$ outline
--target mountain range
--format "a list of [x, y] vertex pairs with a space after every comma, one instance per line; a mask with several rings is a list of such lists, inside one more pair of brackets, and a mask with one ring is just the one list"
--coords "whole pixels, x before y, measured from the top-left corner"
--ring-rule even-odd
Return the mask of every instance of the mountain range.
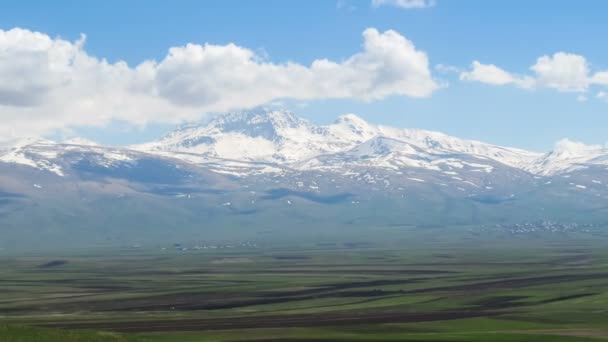
[[554, 220], [602, 224], [607, 213], [608, 185], [608, 148], [562, 140], [551, 153], [539, 153], [453, 137], [439, 132], [374, 125], [352, 114], [340, 116], [332, 125], [320, 126], [300, 118], [288, 111], [258, 108], [247, 111], [223, 114], [204, 124], [184, 124], [157, 141], [128, 147], [103, 146], [81, 138], [58, 142], [34, 138], [21, 139], [0, 145], [0, 229], [4, 239], [0, 247], [21, 246], [38, 248], [50, 244], [122, 244], [141, 241], [156, 242], [168, 239], [258, 237], [261, 232], [302, 232], [313, 226], [321, 234], [346, 228], [366, 230], [370, 227], [481, 226], [539, 220]]

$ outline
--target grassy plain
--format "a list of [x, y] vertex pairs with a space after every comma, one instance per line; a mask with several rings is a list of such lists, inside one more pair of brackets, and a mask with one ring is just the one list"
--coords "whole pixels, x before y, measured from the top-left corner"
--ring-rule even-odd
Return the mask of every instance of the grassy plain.
[[401, 341], [487, 341], [502, 342], [547, 341], [558, 342], [608, 340], [608, 252], [605, 239], [575, 239], [564, 237], [545, 239], [540, 237], [427, 245], [413, 242], [400, 244], [334, 243], [248, 247], [178, 251], [173, 249], [148, 248], [77, 252], [60, 255], [0, 255], [0, 340], [13, 342], [36, 341]]

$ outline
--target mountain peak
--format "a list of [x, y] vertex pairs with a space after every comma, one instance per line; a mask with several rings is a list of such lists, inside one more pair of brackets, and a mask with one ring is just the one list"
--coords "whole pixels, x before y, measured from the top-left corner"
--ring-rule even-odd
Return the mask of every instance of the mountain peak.
[[552, 174], [582, 163], [587, 163], [597, 157], [608, 156], [608, 151], [600, 146], [590, 146], [566, 140], [559, 142], [553, 152], [544, 155], [537, 153], [453, 137], [442, 133], [416, 129], [405, 129], [371, 124], [354, 114], [340, 115], [332, 125], [318, 126], [285, 110], [259, 107], [250, 110], [227, 113], [217, 116], [205, 124], [190, 125], [174, 131], [159, 141], [134, 147], [138, 150], [149, 152], [159, 151], [195, 154], [204, 157], [271, 163], [290, 166], [322, 156], [325, 161], [333, 155], [340, 160], [346, 152], [356, 155], [371, 155], [401, 158], [399, 166], [413, 165], [417, 167], [430, 166], [411, 156], [433, 155], [438, 158], [455, 158], [462, 155], [491, 160], [535, 174]]
[[527, 170], [534, 173], [547, 175], [560, 173], [578, 169], [588, 163], [592, 163], [595, 158], [608, 156], [608, 149], [599, 145], [588, 145], [565, 138], [556, 143], [553, 151], [547, 153], [538, 158]]
[[65, 140], [62, 141], [61, 144], [73, 145], [90, 146], [98, 146], [99, 144], [91, 140], [83, 138], [77, 137], [73, 138], [72, 138]]
[[0, 149], [8, 150], [15, 149], [19, 149], [27, 146], [34, 145], [51, 145], [55, 143], [54, 141], [32, 136], [33, 137], [24, 137], [22, 138], [9, 140], [1, 143], [0, 145]]
[[245, 122], [251, 124], [270, 121], [278, 123], [285, 122], [292, 123], [296, 123], [301, 120], [288, 110], [278, 109], [273, 109], [265, 107], [258, 107], [249, 110], [230, 112], [216, 116], [211, 122], [212, 123], [241, 122]]
[[261, 137], [272, 141], [281, 138], [281, 131], [287, 129], [310, 125], [307, 121], [299, 118], [292, 113], [286, 110], [275, 110], [261, 107], [246, 111], [233, 112], [218, 116], [210, 122], [208, 126], [218, 132], [228, 133], [230, 132], [252, 137]]
[[354, 127], [361, 128], [370, 126], [370, 124], [366, 121], [360, 117], [354, 114], [350, 113], [341, 115], [336, 119], [335, 124], [338, 125], [348, 125], [352, 127]]
[[346, 113], [348, 114], [343, 114], [338, 117], [336, 121], [336, 123], [345, 122], [355, 122], [361, 124], [368, 124], [365, 120], [355, 114], [351, 113]]
[[375, 127], [356, 115], [354, 114], [346, 114], [339, 116], [332, 126], [333, 130], [341, 136], [350, 135], [354, 133], [358, 140], [362, 141], [370, 139], [377, 135], [378, 135], [378, 131]]
[[583, 143], [579, 142], [573, 141], [567, 138], [565, 138], [556, 142], [554, 149], [550, 154], [564, 158], [577, 157], [583, 155], [600, 151], [604, 148], [598, 145], [587, 145]]

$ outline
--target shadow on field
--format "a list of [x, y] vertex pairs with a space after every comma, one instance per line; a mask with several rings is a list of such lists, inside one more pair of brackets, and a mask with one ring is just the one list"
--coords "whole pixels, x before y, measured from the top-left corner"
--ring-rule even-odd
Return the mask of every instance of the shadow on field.
[[332, 326], [344, 326], [364, 324], [397, 323], [411, 323], [452, 320], [481, 317], [489, 317], [504, 314], [504, 312], [476, 311], [462, 310], [464, 311], [448, 311], [428, 313], [400, 313], [396, 312], [380, 313], [333, 313], [298, 315], [268, 316], [248, 316], [221, 318], [205, 319], [163, 320], [109, 322], [59, 322], [43, 324], [39, 326], [72, 329], [84, 329], [109, 330], [134, 333], [139, 332], [201, 331], [210, 330], [223, 330], [261, 328], [309, 327]]

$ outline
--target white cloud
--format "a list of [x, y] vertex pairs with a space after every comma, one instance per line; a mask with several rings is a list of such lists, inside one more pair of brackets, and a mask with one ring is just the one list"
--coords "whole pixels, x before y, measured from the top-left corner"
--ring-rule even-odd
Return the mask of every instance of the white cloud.
[[435, 0], [372, 0], [371, 4], [374, 7], [387, 6], [391, 6], [406, 9], [426, 8], [435, 6]]
[[531, 77], [525, 76], [516, 76], [500, 68], [493, 64], [483, 64], [478, 61], [474, 61], [471, 65], [471, 70], [461, 72], [459, 78], [466, 81], [474, 81], [494, 85], [499, 85], [514, 84], [523, 88], [530, 88], [534, 86], [534, 81]]
[[244, 107], [257, 105], [279, 98], [309, 99], [324, 98], [355, 98], [365, 100], [376, 100], [391, 95], [400, 95], [418, 97], [428, 96], [438, 87], [431, 77], [426, 54], [416, 50], [413, 44], [395, 31], [388, 31], [381, 33], [374, 29], [368, 29], [363, 32], [364, 42], [364, 50], [340, 63], [324, 59], [315, 60], [309, 67], [294, 63], [276, 64], [261, 60], [250, 50], [231, 44], [225, 46], [188, 44], [184, 47], [171, 48], [167, 57], [156, 66], [156, 78], [158, 90], [160, 95], [179, 105], [209, 106], [221, 109], [229, 108], [235, 101], [240, 101]]
[[550, 57], [546, 55], [538, 58], [536, 63], [530, 69], [536, 73], [536, 82], [538, 87], [554, 88], [560, 91], [573, 91], [578, 92], [585, 91], [589, 83], [589, 68], [586, 59], [582, 56], [563, 52], [559, 52]]
[[591, 83], [601, 85], [608, 85], [608, 71], [601, 71], [603, 72], [598, 72], [593, 75], [591, 79]]
[[465, 72], [460, 73], [460, 80], [475, 81], [496, 85], [502, 85], [512, 83], [516, 80], [512, 75], [505, 71], [492, 64], [482, 64], [478, 61], [474, 61], [471, 67], [471, 71]]
[[545, 55], [538, 58], [535, 64], [529, 68], [534, 73], [530, 75], [519, 76], [509, 72], [493, 64], [482, 64], [477, 61], [472, 62], [471, 71], [465, 71], [460, 74], [460, 80], [473, 81], [494, 85], [503, 85], [512, 84], [524, 88], [547, 88], [554, 89], [561, 92], [577, 92], [581, 93], [586, 92], [591, 85], [597, 85], [608, 84], [608, 71], [600, 71], [592, 75], [589, 65], [584, 56], [562, 52], [557, 52], [551, 56]]
[[462, 71], [461, 69], [455, 66], [444, 64], [438, 64], [434, 66], [435, 70], [441, 73], [461, 73]]
[[79, 41], [72, 43], [61, 40], [52, 40], [46, 35], [18, 29], [5, 32], [0, 31], [0, 76], [0, 103], [16, 106], [27, 106], [39, 104], [44, 101], [51, 90], [64, 85], [69, 82], [70, 70], [79, 49], [84, 41], [84, 37]]
[[154, 122], [174, 123], [198, 118], [205, 113], [238, 109], [261, 105], [280, 99], [308, 100], [334, 98], [344, 98], [371, 101], [394, 95], [417, 97], [428, 97], [440, 86], [432, 79], [427, 54], [416, 49], [413, 43], [395, 31], [380, 32], [372, 28], [363, 31], [363, 50], [341, 62], [319, 59], [314, 61], [308, 66], [291, 62], [283, 63], [272, 63], [249, 49], [232, 44], [223, 45], [195, 44], [170, 48], [168, 54], [160, 61], [146, 61], [132, 67], [123, 62], [111, 63], [88, 54], [84, 48], [84, 38], [73, 42], [19, 28], [0, 32], [0, 137], [45, 133], [54, 130], [83, 125], [103, 125], [113, 120], [120, 120], [139, 125]]

